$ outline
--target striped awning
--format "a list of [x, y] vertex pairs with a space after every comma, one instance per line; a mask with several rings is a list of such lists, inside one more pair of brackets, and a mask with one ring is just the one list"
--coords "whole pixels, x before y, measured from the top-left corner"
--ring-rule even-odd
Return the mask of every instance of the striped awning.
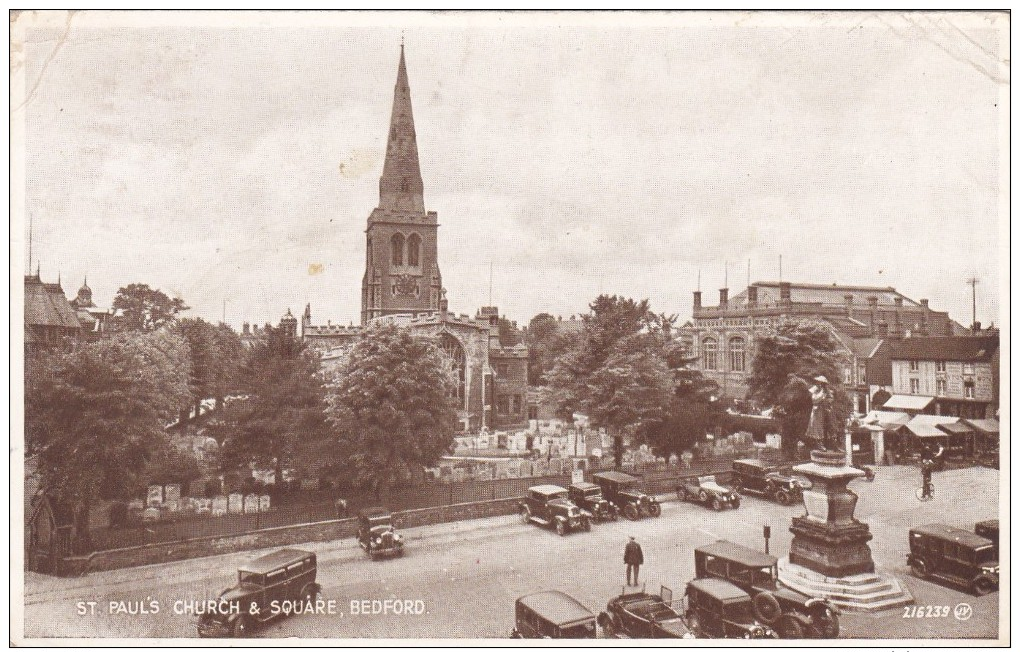
[[883, 409], [902, 410], [915, 410], [919, 411], [928, 407], [934, 399], [934, 397], [917, 395], [908, 395], [894, 394], [882, 405]]
[[911, 433], [918, 437], [925, 438], [932, 438], [939, 437], [943, 438], [948, 437], [947, 433], [934, 426], [917, 423], [909, 423], [905, 426]]
[[961, 422], [941, 424], [936, 427], [949, 434], [958, 435], [974, 434], [974, 429], [967, 425], [961, 421]]

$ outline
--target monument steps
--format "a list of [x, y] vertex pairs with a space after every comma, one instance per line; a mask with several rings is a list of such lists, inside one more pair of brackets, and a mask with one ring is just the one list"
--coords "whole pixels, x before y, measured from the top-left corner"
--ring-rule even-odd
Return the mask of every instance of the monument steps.
[[843, 610], [857, 612], [875, 612], [894, 608], [914, 602], [913, 596], [899, 581], [891, 577], [874, 574], [861, 574], [840, 578], [827, 577], [803, 567], [791, 563], [786, 558], [779, 561], [779, 580], [791, 588], [812, 596], [826, 598]]

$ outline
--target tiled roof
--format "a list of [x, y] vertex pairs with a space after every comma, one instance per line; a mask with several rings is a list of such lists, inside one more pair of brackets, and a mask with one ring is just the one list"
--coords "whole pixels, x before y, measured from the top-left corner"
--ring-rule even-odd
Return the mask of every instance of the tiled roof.
[[[791, 301], [795, 303], [818, 303], [836, 305], [845, 305], [845, 295], [852, 295], [856, 307], [867, 306], [869, 297], [877, 297], [879, 306], [895, 306], [895, 297], [903, 298], [903, 305], [907, 307], [919, 307], [920, 304], [904, 296], [891, 287], [879, 287], [831, 284], [832, 285], [801, 283], [790, 283]], [[759, 281], [751, 284], [758, 288], [758, 304], [778, 303], [780, 299], [780, 282]], [[743, 305], [746, 301], [746, 289], [731, 298], [731, 303]]]
[[952, 337], [915, 337], [891, 340], [887, 340], [888, 353], [891, 360], [928, 360], [970, 362], [989, 361], [997, 350], [999, 345], [999, 337], [969, 336], [954, 336]]
[[81, 329], [81, 324], [75, 312], [58, 284], [43, 284], [38, 276], [25, 276], [24, 280], [25, 294], [25, 325], [30, 326], [52, 326], [76, 329]]

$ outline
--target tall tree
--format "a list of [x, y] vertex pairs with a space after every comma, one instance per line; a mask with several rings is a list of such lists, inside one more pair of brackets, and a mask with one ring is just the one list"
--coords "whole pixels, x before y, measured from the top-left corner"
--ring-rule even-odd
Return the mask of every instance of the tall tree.
[[452, 363], [433, 339], [414, 336], [406, 330], [390, 325], [367, 328], [354, 345], [345, 361], [332, 377], [327, 389], [327, 418], [336, 441], [342, 466], [355, 483], [373, 489], [377, 494], [383, 487], [411, 479], [451, 450], [457, 418], [454, 395], [456, 387]]
[[26, 453], [34, 458], [43, 490], [56, 499], [71, 506], [75, 515], [77, 539], [72, 543], [77, 551], [89, 550], [88, 508], [98, 499], [125, 498], [137, 487], [152, 456], [165, 442], [164, 428], [181, 404], [188, 400], [189, 359], [186, 341], [174, 332], [164, 329], [152, 333], [119, 335], [84, 345], [71, 353], [48, 356], [32, 360], [32, 373], [26, 375]]
[[283, 469], [293, 462], [304, 445], [314, 443], [326, 435], [324, 418], [323, 385], [319, 372], [319, 358], [301, 342], [280, 329], [267, 325], [262, 331], [262, 336], [249, 351], [241, 373], [240, 387], [247, 399], [235, 402], [209, 427], [212, 435], [222, 440], [221, 459], [225, 466], [244, 467], [251, 463], [274, 469], [277, 485], [283, 481]]
[[154, 331], [174, 319], [177, 314], [189, 309], [181, 298], [171, 298], [160, 290], [151, 288], [148, 284], [133, 283], [119, 289], [111, 307], [118, 311], [111, 323], [115, 330], [124, 331]]
[[177, 327], [188, 342], [191, 353], [192, 369], [190, 386], [196, 414], [200, 403], [203, 399], [215, 398], [219, 407], [226, 395], [239, 389], [241, 384], [241, 369], [245, 359], [246, 352], [238, 334], [225, 324], [213, 325], [199, 318], [185, 318], [177, 321]]
[[532, 386], [543, 386], [547, 384], [548, 373], [552, 370], [560, 356], [564, 354], [571, 340], [571, 334], [561, 333], [557, 318], [547, 313], [541, 313], [532, 318], [528, 326], [526, 334], [526, 343], [528, 347], [528, 384]]

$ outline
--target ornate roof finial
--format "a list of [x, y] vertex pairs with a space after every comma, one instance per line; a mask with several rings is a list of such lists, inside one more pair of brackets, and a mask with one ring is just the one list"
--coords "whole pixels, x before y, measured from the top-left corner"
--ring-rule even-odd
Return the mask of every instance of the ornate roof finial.
[[403, 50], [404, 46], [404, 40], [405, 32], [403, 29], [401, 32], [401, 47]]

